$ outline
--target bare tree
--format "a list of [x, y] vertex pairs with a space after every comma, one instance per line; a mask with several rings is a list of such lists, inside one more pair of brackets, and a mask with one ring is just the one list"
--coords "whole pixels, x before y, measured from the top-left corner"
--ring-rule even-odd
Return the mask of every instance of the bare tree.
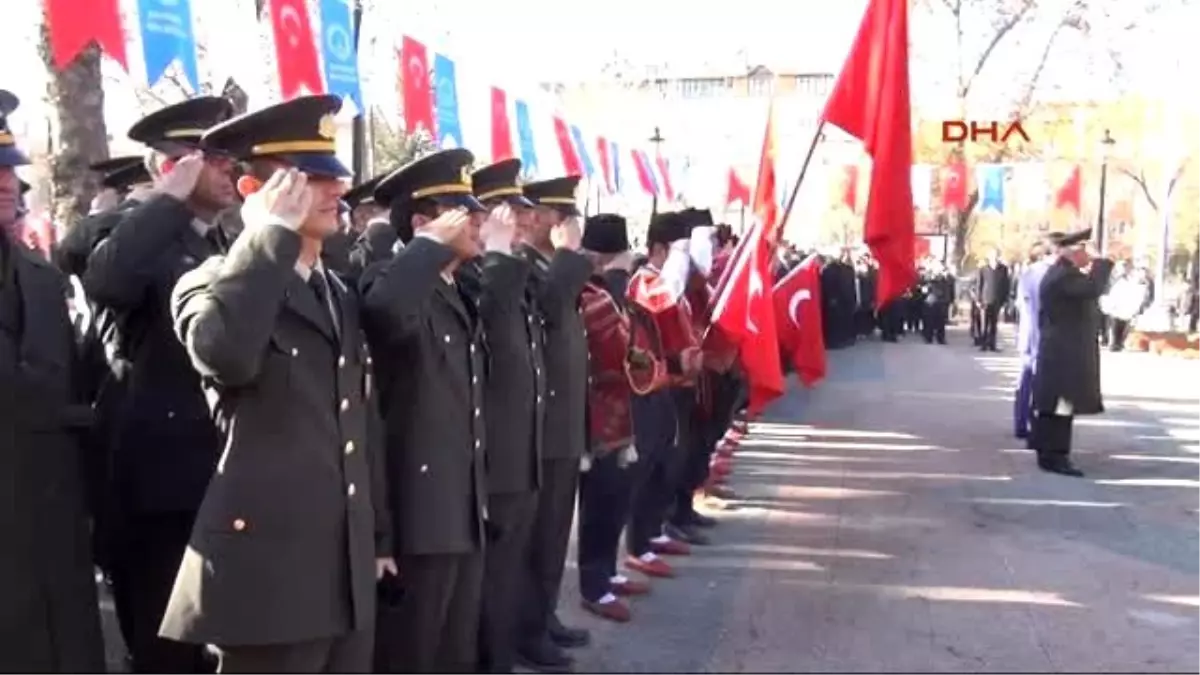
[[[952, 78], [960, 118], [965, 118], [982, 89], [995, 90], [982, 84], [1007, 85], [1010, 102], [1006, 114], [990, 115], [995, 118], [1028, 119], [1036, 112], [1045, 74], [1062, 36], [1070, 32], [1083, 37], [1090, 43], [1100, 42], [1118, 33], [1137, 28], [1137, 19], [1115, 16], [1112, 4], [1100, 0], [921, 0], [918, 4], [932, 19], [949, 19], [955, 38], [955, 55]], [[975, 210], [981, 197], [975, 186], [969, 193], [966, 207], [948, 219], [954, 240], [954, 261], [962, 264], [975, 222]], [[969, 159], [982, 162], [1000, 162], [1019, 158], [1039, 156], [1041, 150], [1034, 144], [1019, 146], [995, 144]], [[1096, 64], [1092, 74], [1114, 82], [1123, 71], [1117, 50], [1106, 49], [1108, 64]], [[947, 147], [945, 160], [967, 160], [965, 145]], [[1144, 16], [1158, 9], [1162, 2], [1151, 2], [1149, 7], [1139, 6], [1139, 12]], [[993, 76], [990, 66], [998, 61], [1004, 71]], [[1017, 67], [1014, 61], [1032, 58], [1025, 68]], [[1008, 46], [1010, 55], [996, 58]]]
[[385, 122], [382, 112], [378, 111], [368, 117], [372, 127], [370, 136], [372, 140], [372, 175], [388, 172], [434, 151], [438, 148], [432, 138], [424, 133], [407, 134], [401, 130], [394, 130]]
[[108, 158], [108, 138], [104, 115], [104, 96], [100, 49], [94, 44], [88, 47], [66, 68], [60, 71], [54, 65], [48, 29], [43, 21], [38, 47], [40, 56], [48, 72], [46, 99], [50, 109], [52, 134], [49, 158], [51, 185], [51, 221], [62, 227], [71, 227], [88, 212], [91, 200], [98, 188], [98, 180], [88, 167], [91, 163]]

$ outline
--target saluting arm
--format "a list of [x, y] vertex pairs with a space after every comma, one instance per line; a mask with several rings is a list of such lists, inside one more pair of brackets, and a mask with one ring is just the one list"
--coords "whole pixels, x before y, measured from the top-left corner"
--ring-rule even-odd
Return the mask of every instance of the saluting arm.
[[225, 258], [212, 258], [200, 267], [184, 275], [175, 286], [171, 304], [176, 333], [186, 348], [194, 366], [203, 375], [213, 378], [222, 385], [234, 387], [250, 384], [258, 376], [269, 339], [274, 329], [279, 309], [299, 258], [301, 239], [297, 233], [283, 226], [272, 223], [243, 233], [236, 241]]
[[544, 312], [547, 323], [552, 323], [568, 308], [573, 308], [592, 272], [592, 265], [588, 259], [576, 251], [560, 247], [552, 256], [544, 278], [538, 289], [538, 300]]
[[455, 257], [451, 248], [429, 237], [416, 236], [412, 242], [394, 257], [364, 272], [361, 284], [367, 330], [386, 343], [395, 343], [419, 330], [421, 321], [429, 307], [429, 301], [436, 288], [441, 272]]
[[1064, 275], [1061, 284], [1061, 291], [1065, 296], [1078, 299], [1099, 299], [1104, 293], [1105, 282], [1103, 278], [1103, 272], [1094, 265], [1086, 274], [1081, 272]]
[[159, 195], [125, 212], [110, 233], [90, 254], [81, 281], [89, 297], [99, 304], [119, 309], [135, 307], [142, 302], [148, 288], [154, 280], [160, 254], [179, 234], [184, 227], [190, 227], [194, 216], [184, 202], [167, 195]]
[[492, 251], [485, 254], [482, 264], [482, 292], [480, 304], [480, 312], [485, 324], [519, 313], [532, 266], [526, 259], [501, 252]]

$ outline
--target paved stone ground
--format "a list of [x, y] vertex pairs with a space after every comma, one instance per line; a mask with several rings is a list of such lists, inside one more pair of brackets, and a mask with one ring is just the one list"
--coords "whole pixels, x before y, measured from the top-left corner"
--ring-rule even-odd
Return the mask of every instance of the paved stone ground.
[[1191, 671], [1198, 670], [1198, 466], [1200, 462], [1200, 365], [1134, 354], [1105, 355], [1104, 386], [1110, 414], [1077, 425], [1077, 463], [1089, 474], [1085, 481], [1041, 474], [1027, 451], [1011, 437], [1010, 399], [1017, 363], [1009, 354], [982, 355], [966, 346], [966, 334], [954, 332], [948, 347], [870, 342], [830, 354], [831, 379], [814, 391], [793, 390], [756, 428], [740, 452], [733, 484], [743, 498], [722, 514], [714, 545], [678, 562], [681, 578], [656, 582], [653, 595], [635, 601], [633, 624], [602, 623], [578, 609], [575, 570], [569, 568], [561, 597], [564, 620], [593, 630], [594, 646], [576, 652], [579, 672], [914, 672]]
[[895, 346], [869, 342], [831, 354], [831, 378], [815, 391], [794, 391], [778, 403], [742, 446], [733, 483], [743, 499], [722, 515], [715, 545], [679, 562], [681, 578], [656, 582], [653, 595], [634, 601], [635, 621], [620, 627], [581, 614], [573, 588], [564, 588], [563, 617], [593, 630], [595, 645], [577, 653], [579, 672], [1015, 672], [1198, 672], [1198, 498], [1200, 366], [1135, 354], [1104, 355], [1104, 389], [1110, 413], [1077, 425], [1077, 462], [1089, 475], [1082, 481], [1039, 473], [1030, 453], [1011, 437], [1010, 395], [1018, 364], [1008, 353], [982, 355], [966, 346], [966, 334], [955, 332], [948, 347], [928, 346], [912, 339]]

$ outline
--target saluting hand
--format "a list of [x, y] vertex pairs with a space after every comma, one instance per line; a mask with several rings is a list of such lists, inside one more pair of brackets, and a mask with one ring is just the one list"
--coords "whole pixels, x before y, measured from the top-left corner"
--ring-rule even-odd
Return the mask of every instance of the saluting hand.
[[455, 240], [462, 236], [470, 218], [469, 214], [465, 209], [457, 208], [441, 214], [422, 229], [423, 233], [441, 243], [453, 247]]
[[516, 216], [511, 206], [507, 204], [501, 204], [490, 211], [482, 227], [481, 236], [487, 250], [511, 251], [517, 232]]
[[158, 177], [155, 181], [155, 191], [172, 197], [181, 201], [187, 200], [193, 192], [204, 165], [203, 156], [199, 153], [192, 153], [181, 158], [167, 171]]
[[277, 222], [294, 231], [298, 231], [306, 220], [313, 201], [312, 193], [308, 188], [306, 175], [294, 169], [282, 169], [275, 172], [271, 177], [258, 191], [247, 197], [242, 207], [243, 220], [248, 224], [253, 223]]
[[580, 220], [576, 215], [565, 219], [557, 225], [552, 228], [550, 234], [551, 241], [555, 249], [564, 249], [574, 251], [578, 250], [581, 244], [582, 234]]
[[387, 574], [398, 576], [399, 572], [395, 560], [389, 556], [384, 558], [376, 558], [376, 577], [377, 581], [383, 578]]

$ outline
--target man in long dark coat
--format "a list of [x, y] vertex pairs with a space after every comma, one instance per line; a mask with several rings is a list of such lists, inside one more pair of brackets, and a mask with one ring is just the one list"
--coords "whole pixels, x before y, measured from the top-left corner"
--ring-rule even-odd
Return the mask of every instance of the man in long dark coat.
[[220, 672], [367, 672], [372, 666], [377, 572], [394, 568], [378, 449], [370, 443], [368, 420], [373, 414], [357, 292], [324, 267], [320, 255], [322, 241], [336, 231], [341, 179], [350, 173], [336, 158], [331, 124], [342, 100], [329, 95], [302, 97], [236, 118], [205, 133], [203, 144], [244, 159], [262, 188], [249, 194], [242, 210], [247, 229], [225, 257], [215, 257], [180, 279], [171, 302], [177, 330], [205, 384], [217, 423], [227, 435], [221, 466], [207, 491], [163, 621], [163, 636], [216, 647], [221, 654]]
[[521, 586], [513, 581], [526, 575], [529, 538], [537, 508], [537, 489], [540, 477], [546, 386], [543, 324], [532, 298], [527, 293], [532, 264], [513, 250], [518, 215], [532, 208], [518, 184], [521, 160], [508, 159], [478, 169], [471, 177], [474, 194], [489, 211], [481, 231], [485, 255], [459, 268], [459, 281], [476, 301], [487, 344], [487, 372], [484, 399], [489, 513], [480, 645], [480, 670], [491, 673], [512, 673], [519, 639]]
[[[1103, 291], [1100, 280], [1078, 244], [1090, 238], [1091, 229], [1068, 235], [1052, 232], [1047, 242], [1054, 252], [1040, 286], [1039, 299], [1039, 344], [1034, 373], [1033, 393], [1035, 413], [1028, 446], [1038, 452], [1038, 466], [1045, 471], [1071, 476], [1084, 475], [1069, 462], [1074, 416], [1104, 413], [1100, 385], [1099, 345], [1096, 338], [1099, 318], [1098, 300]], [[1080, 270], [1081, 264], [1088, 267], [1089, 275]]]
[[103, 423], [112, 430], [110, 476], [113, 501], [111, 566], [114, 596], [135, 672], [197, 672], [211, 669], [204, 648], [159, 638], [158, 628], [203, 495], [219, 454], [219, 441], [197, 375], [173, 330], [169, 307], [172, 290], [179, 277], [219, 251], [217, 215], [238, 201], [232, 180], [233, 160], [217, 153], [200, 153], [197, 145], [204, 130], [232, 115], [232, 104], [218, 97], [200, 97], [169, 106], [143, 118], [130, 129], [129, 137], [155, 149], [152, 162], [156, 194], [125, 213], [109, 235], [92, 251], [81, 279], [88, 296], [102, 311], [110, 312], [117, 327], [109, 365], [121, 382], [121, 401], [115, 401]]
[[65, 301], [65, 279], [56, 269], [13, 237], [19, 201], [19, 180], [13, 168], [30, 162], [14, 145], [6, 120], [19, 102], [10, 92], [0, 90], [0, 482], [4, 499], [0, 511], [0, 669], [11, 672], [100, 672], [106, 668], [97, 602], [81, 454], [77, 435], [88, 422], [88, 407], [76, 400], [74, 339]]
[[487, 513], [483, 407], [485, 347], [477, 308], [454, 277], [456, 268], [480, 254], [479, 227], [468, 212], [482, 213], [482, 206], [471, 193], [469, 167], [474, 158], [468, 150], [452, 149], [426, 156], [389, 174], [376, 188], [376, 198], [407, 214], [415, 235], [410, 244], [394, 257], [366, 270], [363, 275], [364, 323], [378, 377], [385, 428], [385, 451], [398, 576], [384, 579], [385, 604], [381, 602], [376, 670], [384, 672], [472, 672], [476, 667]]
[[546, 418], [538, 509], [531, 539], [529, 596], [524, 599], [521, 659], [527, 667], [548, 671], [569, 667], [571, 660], [560, 648], [584, 646], [591, 638], [586, 631], [562, 626], [556, 611], [572, 522], [574, 518], [580, 459], [586, 448], [586, 420], [588, 364], [588, 346], [582, 316], [578, 307], [579, 297], [592, 272], [592, 264], [578, 251], [581, 238], [580, 216], [574, 195], [580, 177], [574, 176], [524, 184], [523, 195], [536, 205], [532, 221], [522, 228], [523, 252], [533, 265], [533, 291], [546, 328], [545, 360], [547, 373]]

